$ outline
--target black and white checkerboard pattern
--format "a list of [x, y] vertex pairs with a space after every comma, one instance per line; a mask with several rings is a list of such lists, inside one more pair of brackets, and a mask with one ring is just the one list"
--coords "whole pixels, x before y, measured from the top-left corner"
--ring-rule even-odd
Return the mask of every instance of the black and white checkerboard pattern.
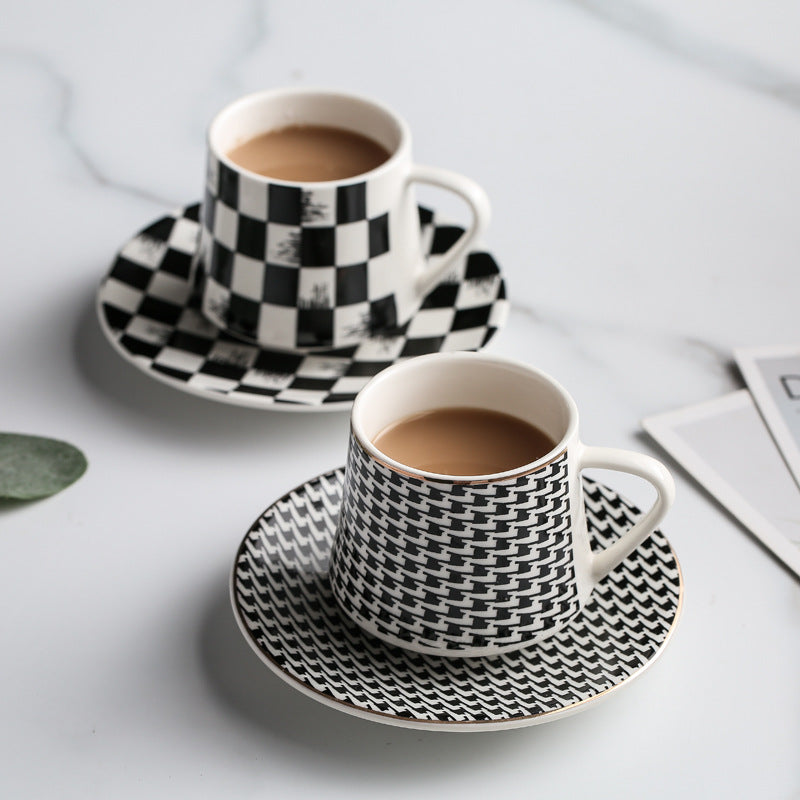
[[369, 631], [393, 643], [458, 653], [465, 650], [507, 648], [544, 634], [574, 616], [579, 606], [574, 566], [566, 451], [536, 472], [510, 480], [471, 485], [423, 480], [396, 472], [366, 455], [351, 433], [343, 504], [331, 560], [331, 586], [342, 608]]
[[[105, 333], [123, 357], [152, 376], [185, 391], [230, 404], [291, 410], [318, 410], [347, 408], [368, 379], [396, 361], [437, 351], [476, 350], [482, 348], [506, 321], [508, 310], [504, 282], [494, 259], [486, 252], [475, 251], [427, 296], [421, 308], [403, 328], [389, 334], [375, 335], [357, 346], [311, 354], [304, 354], [270, 350], [248, 344], [211, 325], [200, 312], [199, 301], [190, 278], [199, 231], [199, 205], [193, 205], [158, 220], [139, 233], [122, 248], [98, 292], [98, 309]], [[431, 260], [447, 250], [464, 229], [437, 221], [431, 211], [420, 209], [424, 247]]]
[[[382, 722], [416, 728], [481, 730], [528, 725], [548, 721], [578, 710], [638, 675], [660, 655], [677, 623], [682, 593], [682, 581], [677, 560], [662, 532], [656, 531], [595, 588], [588, 604], [565, 627], [537, 645], [495, 657], [464, 659], [422, 655], [386, 644], [365, 633], [339, 610], [328, 580], [328, 560], [341, 499], [343, 468], [305, 483], [268, 508], [247, 533], [236, 556], [232, 580], [234, 611], [245, 637], [267, 666], [297, 689], [342, 711]], [[584, 479], [586, 511], [593, 547], [599, 550], [618, 538], [638, 516], [638, 511], [608, 487]]]
[[252, 340], [269, 338], [273, 345], [287, 348], [347, 346], [362, 340], [364, 334], [397, 327], [397, 311], [394, 298], [385, 278], [390, 241], [389, 212], [368, 215], [374, 203], [368, 201], [367, 192], [380, 190], [362, 181], [347, 185], [310, 188], [246, 179], [209, 154], [208, 177], [202, 208], [200, 260], [207, 270], [204, 310], [216, 325]]

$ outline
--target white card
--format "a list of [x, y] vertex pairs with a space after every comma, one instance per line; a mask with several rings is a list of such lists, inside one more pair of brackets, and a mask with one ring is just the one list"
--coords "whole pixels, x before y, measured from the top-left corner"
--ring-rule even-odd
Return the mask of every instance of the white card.
[[751, 393], [799, 487], [800, 483], [800, 345], [735, 349], [734, 355]]
[[800, 493], [748, 390], [741, 390], [708, 402], [644, 419], [642, 425], [674, 458], [766, 546], [800, 577]]

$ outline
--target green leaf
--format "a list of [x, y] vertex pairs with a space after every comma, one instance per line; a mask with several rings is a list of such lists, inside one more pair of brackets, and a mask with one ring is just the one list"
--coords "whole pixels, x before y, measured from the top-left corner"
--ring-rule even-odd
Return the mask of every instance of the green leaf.
[[43, 437], [9, 433], [0, 433], [0, 499], [30, 500], [49, 496], [62, 490], [78, 479], [87, 470], [87, 460], [82, 452], [68, 443]]

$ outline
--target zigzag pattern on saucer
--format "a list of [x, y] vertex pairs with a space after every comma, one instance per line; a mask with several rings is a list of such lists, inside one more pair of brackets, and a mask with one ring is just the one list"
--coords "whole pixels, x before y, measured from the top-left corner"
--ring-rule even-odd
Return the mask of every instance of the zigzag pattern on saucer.
[[[330, 571], [332, 589], [342, 608], [371, 632], [392, 642], [462, 652], [468, 648], [507, 647], [542, 635], [577, 613], [579, 603], [573, 563], [566, 451], [535, 472], [508, 480], [472, 485], [423, 480], [396, 471], [367, 456], [351, 432], [347, 470], [346, 502], [340, 515]], [[436, 583], [419, 580], [424, 565], [425, 574], [437, 574]], [[430, 519], [441, 520], [441, 528]]]
[[[245, 536], [236, 558], [231, 584], [236, 617], [246, 638], [265, 663], [282, 678], [313, 698], [346, 712], [385, 723], [420, 728], [492, 729], [537, 724], [580, 709], [639, 674], [661, 653], [676, 624], [683, 585], [677, 561], [665, 537], [658, 530], [598, 585], [584, 610], [559, 631], [538, 645], [495, 657], [462, 659], [421, 655], [385, 644], [364, 632], [341, 613], [332, 594], [328, 576], [329, 553], [341, 499], [343, 468], [311, 480], [269, 507]], [[639, 514], [636, 509], [611, 490], [585, 478], [586, 510], [594, 548], [600, 548], [615, 540]]]
[[[193, 205], [162, 218], [143, 230], [122, 248], [98, 292], [99, 314], [107, 336], [123, 356], [148, 374], [188, 392], [239, 405], [302, 410], [306, 408], [347, 407], [370, 377], [399, 360], [438, 351], [475, 350], [482, 348], [504, 323], [508, 312], [504, 282], [494, 259], [486, 252], [473, 251], [426, 298], [420, 310], [402, 328], [376, 335], [356, 346], [307, 354], [264, 349], [236, 338], [210, 324], [200, 312], [199, 301], [191, 285], [192, 263], [199, 235], [199, 205]], [[437, 222], [432, 211], [419, 208], [424, 250], [433, 262], [464, 232], [461, 227]]]

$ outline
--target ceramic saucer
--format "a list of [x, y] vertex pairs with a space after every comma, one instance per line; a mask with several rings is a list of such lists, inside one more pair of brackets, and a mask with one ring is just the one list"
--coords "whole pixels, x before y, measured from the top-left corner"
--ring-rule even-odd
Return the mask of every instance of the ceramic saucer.
[[[661, 654], [677, 624], [683, 591], [679, 564], [666, 538], [658, 530], [597, 586], [584, 610], [566, 627], [543, 642], [514, 653], [487, 658], [454, 659], [422, 655], [390, 646], [367, 634], [341, 614], [332, 595], [327, 575], [328, 556], [339, 508], [344, 470], [340, 468], [307, 482], [270, 506], [253, 525], [238, 549], [231, 581], [231, 594], [235, 617], [247, 641], [270, 669], [300, 692], [343, 712], [387, 724], [421, 729], [488, 730], [526, 726], [556, 719], [581, 710], [637, 677]], [[638, 510], [605, 485], [585, 479], [587, 519], [595, 549], [614, 541], [638, 514]]]
[[[214, 327], [202, 316], [191, 279], [191, 264], [197, 241], [199, 205], [194, 204], [158, 220], [137, 234], [121, 249], [97, 294], [97, 311], [105, 335], [121, 356], [150, 376], [186, 392], [229, 404], [294, 411], [316, 411], [348, 408], [363, 385], [379, 371], [401, 359], [439, 351], [480, 350], [506, 321], [508, 310], [504, 280], [491, 254], [474, 249], [431, 291], [416, 314], [402, 329], [389, 335], [377, 335], [353, 347], [306, 354], [268, 350], [244, 342]], [[463, 228], [438, 220], [430, 209], [419, 208], [423, 249], [431, 261], [441, 256], [463, 232]]]

